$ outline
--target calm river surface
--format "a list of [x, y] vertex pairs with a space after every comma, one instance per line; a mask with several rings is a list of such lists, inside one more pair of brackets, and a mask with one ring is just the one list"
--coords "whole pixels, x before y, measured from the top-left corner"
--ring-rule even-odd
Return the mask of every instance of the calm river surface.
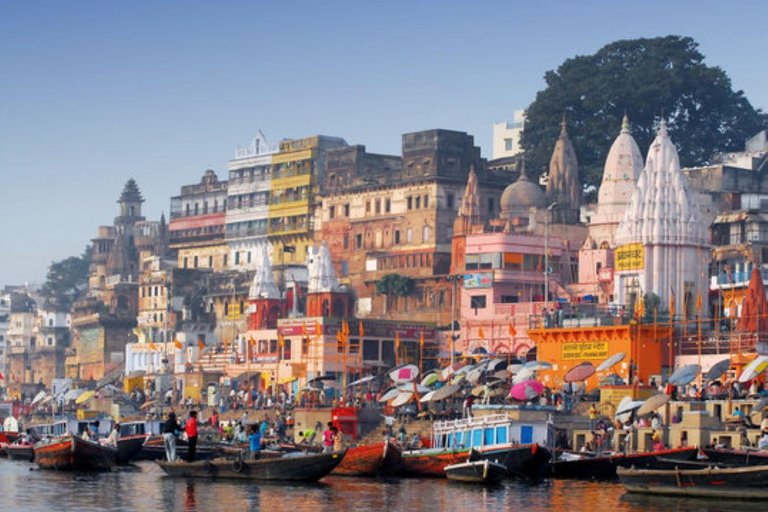
[[741, 512], [766, 511], [766, 503], [627, 496], [618, 484], [556, 481], [533, 487], [513, 481], [488, 489], [452, 483], [439, 479], [397, 479], [385, 481], [331, 477], [325, 478], [322, 483], [309, 485], [257, 485], [252, 483], [173, 479], [167, 477], [152, 463], [143, 463], [108, 474], [74, 474], [40, 471], [30, 464], [0, 459], [0, 511], [50, 512], [55, 511], [225, 511], [262, 510], [294, 512], [309, 511], [349, 512], [360, 510], [483, 512], [488, 511], [561, 511], [565, 512], [640, 511], [666, 510], [700, 512], [737, 510]]

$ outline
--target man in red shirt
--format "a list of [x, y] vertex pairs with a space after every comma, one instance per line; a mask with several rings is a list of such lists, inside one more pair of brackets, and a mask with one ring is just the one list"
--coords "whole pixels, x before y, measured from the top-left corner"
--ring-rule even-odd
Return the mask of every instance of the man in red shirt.
[[198, 438], [197, 412], [193, 410], [189, 412], [189, 417], [185, 424], [184, 428], [187, 436], [188, 444], [188, 462], [195, 462], [196, 447]]

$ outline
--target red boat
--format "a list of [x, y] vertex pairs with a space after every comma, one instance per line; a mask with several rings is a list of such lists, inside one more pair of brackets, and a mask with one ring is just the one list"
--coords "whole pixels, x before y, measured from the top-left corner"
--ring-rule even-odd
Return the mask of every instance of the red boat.
[[38, 466], [44, 469], [91, 471], [108, 471], [115, 467], [118, 453], [116, 448], [85, 440], [76, 436], [68, 435], [41, 442], [36, 444], [34, 450], [34, 459]]
[[25, 437], [17, 439], [14, 443], [5, 445], [5, 452], [10, 459], [32, 462], [34, 457], [34, 450], [32, 441]]
[[331, 475], [344, 476], [367, 477], [373, 477], [381, 475], [391, 475], [395, 473], [400, 465], [401, 457], [401, 449], [392, 442], [386, 441], [385, 442], [364, 446], [357, 447], [348, 449], [342, 461], [333, 471]]
[[468, 458], [470, 449], [454, 450], [447, 450], [439, 448], [405, 452], [402, 454], [401, 465], [403, 474], [410, 476], [437, 477], [445, 477], [445, 467], [447, 466], [466, 462]]

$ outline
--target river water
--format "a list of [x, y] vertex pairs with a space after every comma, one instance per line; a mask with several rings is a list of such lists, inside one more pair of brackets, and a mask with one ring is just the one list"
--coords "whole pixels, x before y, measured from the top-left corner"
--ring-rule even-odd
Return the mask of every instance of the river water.
[[491, 489], [449, 482], [443, 479], [398, 479], [386, 480], [327, 477], [320, 483], [304, 485], [257, 484], [237, 482], [173, 479], [166, 477], [154, 463], [144, 462], [111, 473], [97, 474], [78, 474], [38, 470], [31, 464], [0, 459], [0, 511], [52, 512], [61, 511], [222, 511], [226, 512], [263, 510], [281, 512], [325, 511], [334, 512], [351, 512], [359, 510], [483, 512], [487, 511], [582, 512], [658, 511], [665, 510], [700, 512], [730, 511], [749, 512], [766, 510], [765, 502], [722, 501], [626, 495], [619, 484], [569, 481], [552, 481], [535, 487], [511, 480]]

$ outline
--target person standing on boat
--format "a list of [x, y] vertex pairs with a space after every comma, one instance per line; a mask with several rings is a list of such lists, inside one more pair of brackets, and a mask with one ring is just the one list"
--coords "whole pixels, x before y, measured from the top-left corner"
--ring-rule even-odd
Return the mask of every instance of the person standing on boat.
[[261, 433], [260, 426], [258, 421], [250, 426], [249, 443], [250, 458], [255, 460], [260, 458], [261, 444]]
[[188, 462], [195, 462], [196, 448], [198, 439], [198, 435], [197, 412], [193, 410], [189, 412], [189, 417], [185, 423], [184, 429], [187, 435], [188, 447]]
[[170, 412], [166, 421], [163, 425], [163, 433], [164, 445], [166, 453], [166, 457], [169, 462], [176, 462], [176, 438], [177, 432], [181, 430], [181, 428], [177, 421], [176, 416], [174, 412]]
[[324, 446], [323, 453], [329, 453], [333, 451], [334, 439], [334, 433], [333, 431], [334, 427], [332, 422], [328, 422], [327, 427], [328, 427], [323, 433], [323, 448]]

